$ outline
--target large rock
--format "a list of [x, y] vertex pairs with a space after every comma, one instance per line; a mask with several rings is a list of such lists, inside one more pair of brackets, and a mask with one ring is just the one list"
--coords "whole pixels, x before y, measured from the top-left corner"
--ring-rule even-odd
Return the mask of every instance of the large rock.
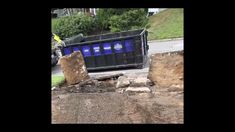
[[155, 84], [160, 87], [173, 87], [177, 86], [179, 88], [183, 88], [183, 51], [178, 51], [176, 52], [166, 53], [156, 54], [152, 55], [150, 59], [150, 65], [148, 77], [151, 81]]
[[68, 56], [63, 56], [60, 60], [61, 69], [62, 69], [64, 76], [66, 81], [69, 85], [79, 83], [85, 80], [90, 78], [87, 71], [83, 57], [80, 51], [78, 51], [73, 53]]
[[116, 86], [116, 88], [121, 88], [128, 87], [130, 84], [130, 82], [126, 76], [120, 76], [118, 79]]

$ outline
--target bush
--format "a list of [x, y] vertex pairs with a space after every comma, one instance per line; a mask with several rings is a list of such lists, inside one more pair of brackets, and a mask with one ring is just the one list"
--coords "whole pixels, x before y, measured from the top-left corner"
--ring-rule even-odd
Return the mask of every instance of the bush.
[[99, 9], [97, 12], [96, 18], [95, 22], [96, 20], [97, 28], [101, 30], [106, 29], [108, 29], [109, 24], [108, 26], [109, 19], [112, 15], [111, 11], [110, 13], [108, 9]]
[[111, 17], [115, 15], [121, 15], [131, 10], [137, 10], [134, 8], [108, 8], [102, 9], [102, 8], [97, 11], [96, 19], [96, 23], [97, 27], [101, 30], [109, 30], [110, 24], [109, 22]]
[[52, 32], [58, 35], [61, 39], [65, 39], [65, 38], [74, 36], [80, 33], [87, 35], [95, 30], [101, 30], [101, 34], [103, 30], [111, 30], [112, 32], [116, 32], [126, 30], [135, 29], [144, 27], [147, 22], [146, 14], [147, 16], [146, 10], [142, 9], [130, 8], [123, 8], [119, 9], [115, 8], [108, 8], [106, 9], [100, 9], [97, 11], [97, 15], [95, 19], [87, 15], [79, 13], [76, 15], [71, 16], [67, 16], [55, 19], [52, 19]]
[[59, 36], [62, 38], [60, 39], [64, 39], [68, 37], [71, 37], [80, 33], [84, 33], [82, 34], [86, 35], [94, 29], [94, 19], [91, 17], [84, 14], [78, 13], [77, 15], [62, 17], [57, 19], [53, 21], [52, 22], [52, 32], [53, 32]]
[[111, 32], [117, 32], [121, 31], [126, 27], [128, 27], [128, 23], [127, 19], [123, 19], [123, 18], [124, 17], [115, 15], [111, 17], [109, 21], [110, 25]]
[[143, 9], [136, 9], [134, 10], [130, 10], [126, 12], [121, 15], [115, 15], [111, 17], [109, 21], [111, 32], [118, 32], [128, 30], [143, 28], [147, 25], [148, 21], [148, 18], [145, 16], [147, 15], [145, 10]]

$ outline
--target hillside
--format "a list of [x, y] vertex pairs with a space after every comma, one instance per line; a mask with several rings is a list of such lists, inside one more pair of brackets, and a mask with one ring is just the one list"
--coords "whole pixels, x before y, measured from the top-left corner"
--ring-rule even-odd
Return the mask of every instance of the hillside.
[[183, 37], [183, 16], [183, 9], [181, 8], [173, 8], [171, 9], [167, 9], [155, 15], [149, 17], [149, 22], [150, 28], [148, 28], [149, 33], [148, 40], [164, 39], [175, 38]]

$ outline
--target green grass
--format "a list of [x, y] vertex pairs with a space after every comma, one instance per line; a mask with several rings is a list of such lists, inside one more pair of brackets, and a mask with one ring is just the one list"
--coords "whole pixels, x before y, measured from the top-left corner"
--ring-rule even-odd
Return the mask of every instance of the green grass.
[[182, 37], [184, 36], [183, 31], [183, 9], [181, 8], [173, 8], [171, 9], [167, 9], [155, 15], [149, 17], [149, 20], [150, 28], [147, 29], [149, 32], [148, 40], [157, 40], [162, 39], [177, 38]]
[[52, 76], [52, 87], [57, 86], [63, 83], [65, 80], [64, 76]]

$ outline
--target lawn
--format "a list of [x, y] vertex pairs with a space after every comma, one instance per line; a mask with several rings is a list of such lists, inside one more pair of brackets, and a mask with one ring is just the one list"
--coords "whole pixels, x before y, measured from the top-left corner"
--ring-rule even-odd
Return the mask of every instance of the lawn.
[[170, 9], [167, 9], [155, 15], [149, 17], [149, 22], [150, 28], [148, 28], [149, 33], [148, 40], [157, 40], [162, 39], [177, 38], [182, 37], [184, 36], [183, 31], [183, 15], [183, 9], [181, 8], [175, 8]]
[[52, 76], [52, 87], [57, 86], [63, 83], [65, 80], [64, 76]]

